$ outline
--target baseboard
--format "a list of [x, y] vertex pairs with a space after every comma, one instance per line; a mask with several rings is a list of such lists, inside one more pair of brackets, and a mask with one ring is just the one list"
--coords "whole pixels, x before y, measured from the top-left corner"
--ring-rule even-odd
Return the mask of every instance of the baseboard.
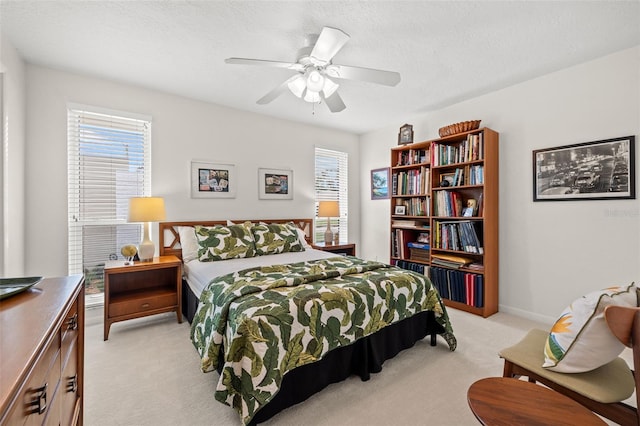
[[500, 305], [498, 311], [524, 318], [534, 321], [546, 324], [550, 326], [555, 322], [557, 318], [539, 314], [524, 310], [516, 308]]

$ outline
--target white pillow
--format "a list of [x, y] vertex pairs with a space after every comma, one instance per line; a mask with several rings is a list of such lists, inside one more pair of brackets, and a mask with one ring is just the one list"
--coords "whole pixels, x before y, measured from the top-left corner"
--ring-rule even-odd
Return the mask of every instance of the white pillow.
[[179, 226], [178, 230], [180, 238], [180, 243], [182, 251], [182, 259], [184, 263], [186, 263], [197, 258], [197, 255], [199, 247], [198, 241], [195, 232], [195, 228], [190, 226]]
[[608, 326], [604, 317], [604, 311], [606, 307], [612, 305], [634, 307], [638, 306], [637, 287], [632, 283], [627, 286], [617, 286], [590, 293], [576, 300], [566, 308], [552, 327], [545, 344], [544, 352], [545, 358], [543, 367], [553, 371], [565, 373], [574, 373], [590, 371], [610, 362], [620, 355], [625, 346], [613, 335]]
[[304, 248], [307, 249], [309, 249], [313, 247], [307, 242], [305, 232], [301, 229], [296, 226], [296, 228], [298, 235], [299, 240]]

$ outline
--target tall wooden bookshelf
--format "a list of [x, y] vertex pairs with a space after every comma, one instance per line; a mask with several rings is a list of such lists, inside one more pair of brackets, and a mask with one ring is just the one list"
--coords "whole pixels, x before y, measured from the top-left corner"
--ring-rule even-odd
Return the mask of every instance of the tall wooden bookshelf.
[[448, 306], [486, 317], [498, 312], [499, 279], [499, 240], [498, 235], [499, 211], [499, 134], [487, 127], [476, 130], [426, 141], [391, 148], [391, 264], [429, 276]]

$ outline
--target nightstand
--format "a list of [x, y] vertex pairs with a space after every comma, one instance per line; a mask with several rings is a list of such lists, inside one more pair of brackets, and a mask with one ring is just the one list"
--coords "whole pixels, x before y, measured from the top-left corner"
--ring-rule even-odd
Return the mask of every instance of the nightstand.
[[343, 255], [355, 256], [356, 249], [354, 243], [345, 243], [331, 244], [327, 244], [323, 242], [318, 242], [311, 245], [315, 249]]
[[167, 312], [176, 311], [178, 322], [182, 322], [181, 308], [182, 284], [181, 260], [175, 256], [168, 256], [154, 257], [152, 261], [142, 262], [136, 262], [131, 265], [125, 265], [125, 261], [112, 261], [106, 262], [104, 270], [104, 341], [108, 339], [111, 323]]

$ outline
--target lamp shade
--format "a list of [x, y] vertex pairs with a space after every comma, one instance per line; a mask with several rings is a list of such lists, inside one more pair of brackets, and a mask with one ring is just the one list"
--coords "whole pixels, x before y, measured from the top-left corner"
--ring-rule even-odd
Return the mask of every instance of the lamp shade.
[[129, 205], [128, 222], [146, 222], [161, 221], [165, 219], [165, 210], [164, 199], [160, 197], [134, 197], [129, 199]]
[[318, 211], [318, 217], [340, 217], [339, 210], [339, 205], [338, 201], [320, 201]]

